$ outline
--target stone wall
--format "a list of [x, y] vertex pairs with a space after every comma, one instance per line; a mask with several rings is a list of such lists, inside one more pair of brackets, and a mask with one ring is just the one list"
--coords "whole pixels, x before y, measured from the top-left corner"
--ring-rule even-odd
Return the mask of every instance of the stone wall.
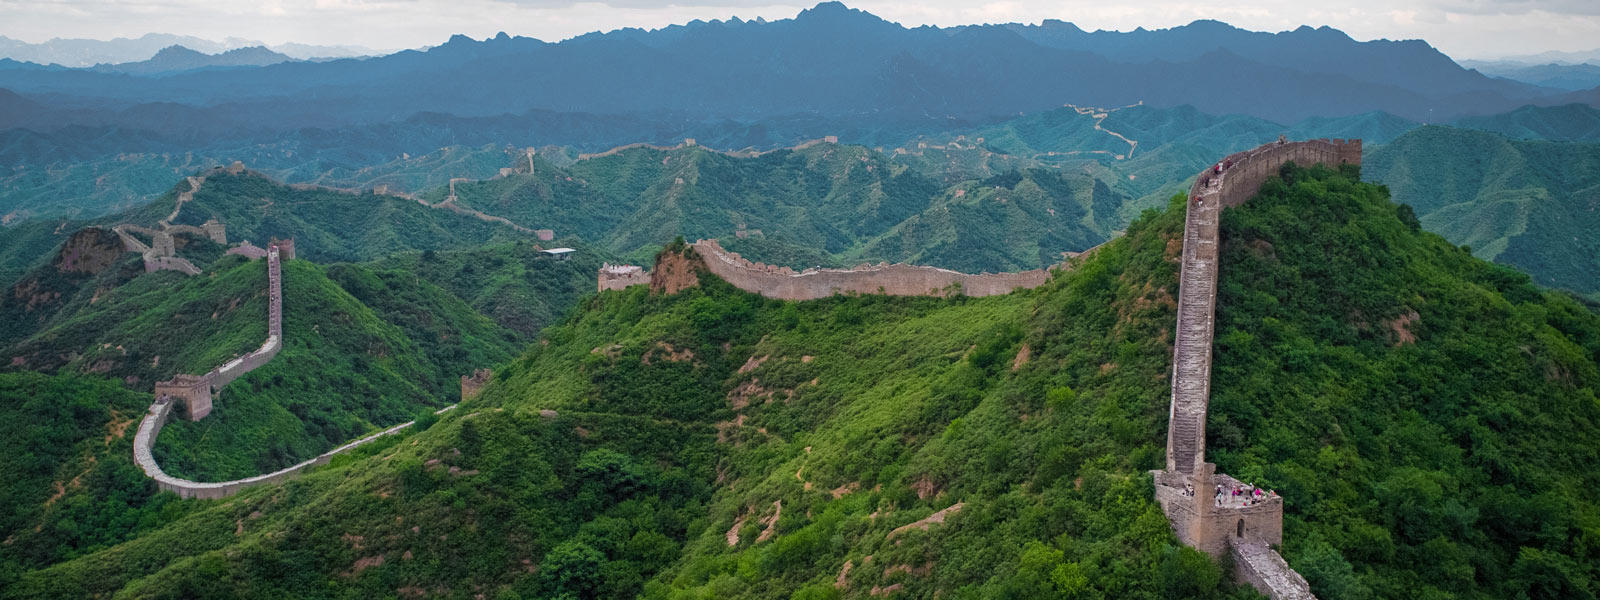
[[633, 285], [649, 285], [651, 276], [641, 266], [633, 265], [615, 265], [604, 262], [597, 275], [598, 291], [615, 290], [620, 290]]
[[[151, 405], [136, 434], [134, 448], [136, 461], [147, 476], [155, 480], [159, 490], [172, 492], [183, 498], [216, 499], [227, 497], [252, 486], [283, 481], [299, 474], [309, 467], [326, 464], [336, 455], [411, 426], [415, 421], [409, 421], [359, 439], [324, 453], [314, 458], [274, 472], [236, 480], [220, 482], [197, 482], [167, 475], [155, 460], [151, 449], [162, 428], [170, 417], [172, 403], [164, 398]], [[443, 413], [456, 407], [452, 405], [435, 412]]]
[[1315, 600], [1307, 581], [1287, 564], [1280, 555], [1264, 543], [1242, 543], [1231, 546], [1234, 562], [1234, 575], [1237, 580], [1249, 584], [1273, 600]]
[[168, 380], [155, 383], [154, 394], [158, 400], [167, 399], [174, 403], [181, 403], [185, 408], [186, 417], [190, 420], [197, 421], [208, 415], [212, 408], [212, 381], [209, 376], [198, 376], [179, 374]]
[[1219, 239], [1218, 218], [1223, 207], [1238, 206], [1254, 195], [1262, 183], [1290, 160], [1304, 166], [1315, 164], [1361, 164], [1361, 140], [1319, 140], [1291, 142], [1281, 140], [1229, 156], [1201, 172], [1189, 192], [1180, 280], [1178, 316], [1171, 383], [1172, 404], [1169, 411], [1168, 469], [1188, 473], [1205, 461], [1205, 421], [1209, 398], [1209, 378], [1214, 320]]
[[[325, 464], [335, 455], [410, 426], [412, 422], [403, 423], [360, 439], [293, 466], [270, 473], [227, 482], [197, 482], [166, 475], [155, 460], [151, 449], [161, 430], [170, 418], [175, 404], [181, 400], [197, 407], [196, 399], [203, 395], [206, 403], [204, 413], [190, 408], [191, 418], [198, 420], [209, 412], [212, 393], [233, 380], [271, 360], [282, 347], [282, 281], [280, 260], [288, 258], [282, 256], [281, 242], [273, 242], [267, 251], [269, 302], [268, 338], [257, 350], [231, 361], [202, 376], [180, 375], [156, 385], [156, 399], [140, 424], [134, 443], [135, 459], [145, 473], [156, 481], [159, 489], [173, 492], [184, 498], [212, 499], [226, 497], [251, 486], [280, 481], [295, 476], [308, 467]], [[436, 412], [442, 413], [455, 407], [449, 406]], [[488, 370], [482, 370], [485, 381]]]
[[709, 270], [738, 288], [772, 298], [788, 300], [807, 300], [823, 298], [842, 293], [877, 294], [912, 296], [941, 296], [956, 293], [972, 296], [986, 296], [1004, 294], [1041, 285], [1049, 278], [1049, 268], [1011, 273], [967, 274], [940, 268], [899, 264], [862, 265], [852, 269], [808, 269], [801, 271], [752, 262], [724, 249], [714, 240], [698, 240], [694, 245]]
[[1205, 462], [1206, 437], [1220, 239], [1219, 220], [1223, 208], [1241, 205], [1256, 194], [1263, 183], [1289, 161], [1306, 166], [1321, 164], [1332, 166], [1362, 163], [1361, 140], [1318, 140], [1291, 142], [1281, 140], [1229, 156], [1199, 173], [1187, 199], [1172, 372], [1166, 471], [1154, 472], [1156, 495], [1178, 538], [1185, 544], [1218, 557], [1230, 551], [1236, 556], [1236, 576], [1274, 599], [1313, 599], [1308, 586], [1271, 547], [1282, 542], [1283, 499], [1274, 496], [1256, 505], [1241, 507], [1215, 506], [1215, 485], [1228, 489], [1240, 482], [1215, 472], [1215, 465]]

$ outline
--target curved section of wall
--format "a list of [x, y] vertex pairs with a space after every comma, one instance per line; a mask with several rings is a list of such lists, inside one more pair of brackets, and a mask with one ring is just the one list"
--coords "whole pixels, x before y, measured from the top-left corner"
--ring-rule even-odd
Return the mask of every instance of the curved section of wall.
[[[230, 496], [251, 486], [282, 481], [295, 476], [309, 467], [325, 464], [334, 456], [409, 427], [415, 422], [409, 421], [362, 438], [322, 454], [314, 458], [274, 472], [242, 479], [220, 482], [198, 482], [166, 475], [155, 460], [151, 450], [160, 431], [170, 417], [172, 408], [171, 400], [163, 398], [154, 403], [141, 423], [135, 439], [135, 459], [147, 476], [155, 480], [159, 489], [173, 492], [184, 498], [216, 499]], [[453, 405], [435, 412], [440, 413], [453, 409]]]
[[1050, 268], [1010, 273], [968, 274], [942, 268], [896, 264], [863, 265], [854, 269], [808, 269], [801, 271], [752, 262], [724, 249], [714, 240], [698, 240], [694, 245], [709, 270], [738, 288], [771, 298], [789, 300], [807, 300], [823, 298], [842, 293], [877, 294], [912, 296], [940, 296], [956, 293], [972, 296], [991, 296], [1039, 286], [1049, 280]]

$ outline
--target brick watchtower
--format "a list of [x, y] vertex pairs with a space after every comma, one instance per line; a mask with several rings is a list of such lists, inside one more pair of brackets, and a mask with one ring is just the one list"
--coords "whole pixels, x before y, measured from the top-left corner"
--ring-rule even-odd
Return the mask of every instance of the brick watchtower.
[[155, 395], [158, 399], [165, 398], [182, 403], [186, 417], [192, 421], [197, 421], [207, 416], [212, 409], [212, 398], [211, 381], [209, 377], [184, 374], [176, 374], [172, 379], [155, 383]]

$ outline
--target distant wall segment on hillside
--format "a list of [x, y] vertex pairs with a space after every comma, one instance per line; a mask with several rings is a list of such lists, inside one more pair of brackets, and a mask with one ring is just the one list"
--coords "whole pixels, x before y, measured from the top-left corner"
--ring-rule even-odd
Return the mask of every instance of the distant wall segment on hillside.
[[1030, 289], [1046, 283], [1050, 274], [1049, 268], [1009, 273], [968, 274], [941, 268], [900, 264], [863, 265], [852, 269], [808, 269], [801, 271], [752, 262], [722, 248], [716, 240], [698, 240], [693, 246], [703, 259], [709, 271], [741, 289], [771, 298], [789, 300], [807, 300], [823, 298], [842, 293], [879, 294], [910, 296], [941, 296], [953, 293], [971, 296], [987, 296], [1005, 294], [1020, 289]]

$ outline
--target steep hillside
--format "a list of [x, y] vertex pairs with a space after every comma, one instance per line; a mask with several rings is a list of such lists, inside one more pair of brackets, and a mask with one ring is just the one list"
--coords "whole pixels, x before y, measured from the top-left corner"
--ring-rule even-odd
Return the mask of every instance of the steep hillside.
[[[480, 315], [452, 295], [410, 273], [346, 265], [325, 268], [303, 261], [289, 261], [284, 267], [285, 348], [273, 361], [221, 390], [213, 414], [200, 422], [171, 423], [158, 441], [157, 455], [168, 472], [204, 480], [246, 476], [289, 465], [337, 446], [367, 430], [407, 420], [423, 407], [444, 405], [459, 396], [458, 376], [508, 359], [516, 345], [516, 335]], [[267, 293], [264, 263], [229, 257], [212, 266], [213, 274], [192, 278], [169, 270], [143, 275], [116, 287], [84, 289], [40, 330], [0, 350], [10, 368], [119, 377], [129, 387], [148, 393], [153, 383], [179, 373], [203, 373], [259, 345], [266, 336]]]
[[1541, 285], [1570, 289], [1593, 298], [1600, 298], [1600, 193], [1600, 144], [1511, 140], [1488, 132], [1429, 126], [1413, 132], [1372, 153], [1366, 163], [1366, 178], [1389, 186], [1396, 201], [1411, 205], [1424, 226], [1456, 243], [1470, 246], [1475, 255], [1525, 270]]
[[[263, 590], [300, 597], [370, 596], [836, 598], [893, 594], [963, 598], [1247, 598], [1208, 557], [1178, 546], [1155, 502], [1147, 470], [1162, 463], [1182, 204], [1177, 200], [1131, 225], [1126, 235], [1032, 292], [978, 299], [859, 296], [790, 304], [740, 292], [702, 271], [698, 286], [667, 296], [640, 287], [597, 295], [514, 362], [503, 365], [483, 393], [414, 435], [360, 451], [282, 487], [254, 489], [223, 502], [186, 502], [189, 514], [112, 548], [22, 572], [0, 589], [5, 597], [248, 595]], [[1214, 401], [1209, 422], [1219, 468], [1277, 490], [1288, 500], [1284, 554], [1322, 598], [1423, 597], [1583, 597], [1598, 578], [1595, 448], [1600, 448], [1600, 317], [1565, 296], [1540, 291], [1513, 271], [1483, 263], [1412, 222], [1379, 188], [1327, 170], [1287, 170], [1288, 182], [1269, 183], [1257, 201], [1226, 212]], [[693, 252], [672, 246], [662, 260], [692, 267]]]
[[156, 489], [133, 462], [132, 442], [138, 421], [148, 406], [149, 395], [132, 391], [115, 381], [95, 376], [27, 373], [0, 373], [0, 475], [4, 480], [0, 494], [0, 588], [24, 571], [101, 550], [159, 527], [190, 511], [194, 504], [180, 502], [174, 495], [156, 495]]
[[1464, 118], [1456, 122], [1456, 126], [1493, 132], [1515, 139], [1590, 142], [1600, 142], [1600, 109], [1582, 104], [1570, 104], [1561, 106], [1549, 107], [1526, 106], [1510, 112], [1496, 115]]
[[574, 305], [578, 299], [594, 290], [596, 273], [603, 262], [616, 260], [589, 246], [574, 242], [569, 244], [579, 250], [569, 260], [557, 260], [545, 255], [529, 241], [461, 250], [413, 252], [396, 255], [367, 265], [374, 270], [406, 273], [436, 285], [470, 305], [472, 309], [519, 335], [522, 340], [532, 340], [543, 327], [554, 323]]
[[269, 238], [295, 238], [297, 257], [319, 262], [369, 260], [404, 251], [453, 248], [520, 239], [530, 236], [507, 225], [428, 206], [404, 197], [366, 193], [348, 193], [319, 188], [301, 188], [285, 185], [248, 170], [236, 174], [227, 170], [215, 169], [201, 172], [206, 179], [190, 200], [177, 207], [179, 193], [190, 190], [188, 182], [182, 182], [166, 196], [139, 209], [101, 219], [105, 221], [153, 225], [177, 209], [176, 225], [200, 225], [212, 217], [226, 224], [229, 240], [251, 240], [261, 245]]

